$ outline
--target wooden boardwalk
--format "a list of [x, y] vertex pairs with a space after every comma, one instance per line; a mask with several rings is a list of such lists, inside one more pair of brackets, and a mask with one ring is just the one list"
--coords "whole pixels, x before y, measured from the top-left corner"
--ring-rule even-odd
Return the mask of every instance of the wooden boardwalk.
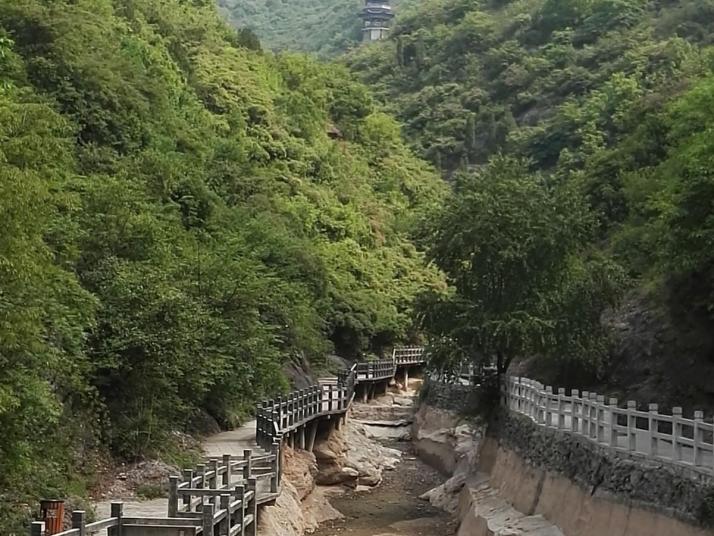
[[[86, 536], [107, 534], [111, 536], [256, 536], [259, 506], [273, 503], [280, 493], [281, 471], [281, 446], [285, 444], [311, 450], [320, 423], [339, 428], [358, 390], [368, 399], [401, 373], [408, 379], [408, 369], [425, 363], [424, 350], [419, 347], [395, 348], [391, 359], [360, 363], [332, 378], [321, 379], [317, 384], [259, 404], [256, 410], [256, 420], [236, 430], [215, 435], [204, 443], [205, 462], [169, 478], [169, 498], [152, 501], [138, 501], [103, 503], [99, 506], [100, 521], [87, 525], [84, 511], [73, 511], [73, 528], [54, 536]], [[46, 536], [44, 522], [34, 522], [31, 528], [31, 536]]]

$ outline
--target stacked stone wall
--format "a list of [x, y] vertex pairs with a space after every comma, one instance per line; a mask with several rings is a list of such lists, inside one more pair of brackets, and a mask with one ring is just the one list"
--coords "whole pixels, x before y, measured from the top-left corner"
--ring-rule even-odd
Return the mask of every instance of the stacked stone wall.
[[503, 446], [517, 453], [527, 464], [536, 468], [557, 473], [576, 483], [593, 495], [597, 494], [659, 512], [664, 512], [673, 517], [702, 526], [714, 527], [714, 478], [696, 471], [692, 468], [675, 466], [639, 455], [632, 455], [602, 446], [576, 434], [538, 426], [526, 417], [501, 408], [489, 429], [489, 434]]

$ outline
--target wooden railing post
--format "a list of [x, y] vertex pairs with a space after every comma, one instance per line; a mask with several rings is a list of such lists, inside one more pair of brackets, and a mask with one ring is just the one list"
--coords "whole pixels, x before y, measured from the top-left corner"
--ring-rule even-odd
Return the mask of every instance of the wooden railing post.
[[240, 501], [240, 505], [236, 513], [236, 524], [241, 527], [236, 536], [244, 536], [245, 532], [245, 518], [246, 512], [245, 489], [245, 485], [240, 484], [235, 487], [235, 493], [236, 499]]
[[178, 509], [178, 492], [179, 476], [170, 476], [169, 479], [168, 502], [168, 517], [173, 518], [177, 517]]
[[123, 502], [112, 502], [110, 508], [110, 516], [117, 519], [117, 523], [115, 527], [108, 529], [108, 536], [123, 536]]
[[[193, 487], [192, 483], [194, 476], [194, 471], [190, 469], [183, 470], [183, 481], [188, 483], [188, 487], [189, 489]], [[182, 504], [186, 511], [190, 511], [191, 498], [191, 494], [182, 494]]]
[[[277, 411], [273, 411], [272, 416], [273, 422], [277, 423], [277, 424], [280, 429], [280, 424], [279, 415]], [[274, 428], [273, 428], [269, 436], [269, 438], [274, 439]]]
[[78, 536], [86, 536], [86, 512], [81, 510], [77, 510], [72, 512], [72, 528], [79, 530]]
[[214, 526], [215, 509], [215, 505], [213, 502], [204, 500], [202, 507], [202, 522], [203, 536], [213, 536], [214, 532], [213, 528]]
[[220, 509], [225, 511], [225, 516], [222, 520], [219, 525], [219, 536], [229, 536], [232, 526], [232, 515], [230, 511], [231, 495], [229, 494], [222, 494], [220, 498]]
[[222, 487], [226, 487], [230, 485], [232, 480], [232, 456], [229, 454], [224, 454], [222, 458], [223, 466], [225, 467], [225, 471], [223, 473], [221, 483], [222, 483]]
[[243, 467], [243, 479], [247, 481], [252, 475], [252, 449], [244, 449], [243, 454], [244, 461], [245, 463]]
[[254, 476], [248, 479], [248, 491], [253, 493], [248, 505], [248, 513], [253, 516], [252, 522], [249, 526], [246, 531], [247, 536], [257, 536], [257, 526], [258, 522], [257, 509], [257, 480]]
[[197, 464], [196, 471], [200, 479], [197, 485], [197, 489], [203, 489], [206, 485], [206, 464]]
[[278, 416], [278, 425], [281, 430], [284, 429], [283, 416], [283, 397], [279, 396], [276, 401], [277, 410]]
[[[209, 480], [209, 488], [213, 490], [217, 489], [218, 485], [218, 460], [211, 460], [209, 464], [210, 470], [213, 473]], [[215, 505], [218, 502], [216, 496], [210, 496], [210, 502]]]
[[274, 474], [271, 478], [271, 482], [270, 485], [271, 489], [271, 493], [277, 493], [279, 488], [280, 478], [281, 465], [280, 460], [281, 455], [280, 450], [280, 446], [278, 442], [274, 441], [271, 447], [271, 453], [273, 457], [271, 465], [271, 469]]

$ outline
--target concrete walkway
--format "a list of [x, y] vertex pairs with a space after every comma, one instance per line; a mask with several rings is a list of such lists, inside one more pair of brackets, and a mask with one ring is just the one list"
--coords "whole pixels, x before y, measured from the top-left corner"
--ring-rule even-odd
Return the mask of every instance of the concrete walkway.
[[[218, 433], [205, 439], [202, 443], [203, 452], [208, 456], [219, 456], [227, 454], [242, 456], [244, 449], [250, 448], [257, 449], [256, 440], [256, 421], [251, 421], [236, 430]], [[94, 504], [98, 520], [110, 517], [110, 506], [112, 502], [124, 501], [124, 515], [128, 517], [159, 517], [166, 516], [168, 511], [168, 503], [166, 498], [161, 498], [149, 500], [141, 500], [131, 497], [115, 496]]]

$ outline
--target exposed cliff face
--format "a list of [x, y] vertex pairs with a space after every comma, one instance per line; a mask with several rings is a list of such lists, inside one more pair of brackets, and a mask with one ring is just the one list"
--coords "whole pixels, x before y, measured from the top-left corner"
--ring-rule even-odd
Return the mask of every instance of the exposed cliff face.
[[613, 338], [609, 358], [598, 370], [579, 368], [577, 363], [557, 363], [545, 364], [534, 359], [525, 361], [513, 367], [512, 373], [538, 379], [547, 385], [572, 387], [593, 391], [622, 400], [636, 400], [642, 403], [658, 403], [662, 407], [682, 406], [687, 411], [701, 409], [710, 415], [714, 410], [714, 385], [709, 379], [714, 376], [714, 330], [709, 322], [690, 311], [675, 309], [650, 297], [638, 293], [630, 296], [618, 310], [609, 314], [605, 321], [612, 329]]

